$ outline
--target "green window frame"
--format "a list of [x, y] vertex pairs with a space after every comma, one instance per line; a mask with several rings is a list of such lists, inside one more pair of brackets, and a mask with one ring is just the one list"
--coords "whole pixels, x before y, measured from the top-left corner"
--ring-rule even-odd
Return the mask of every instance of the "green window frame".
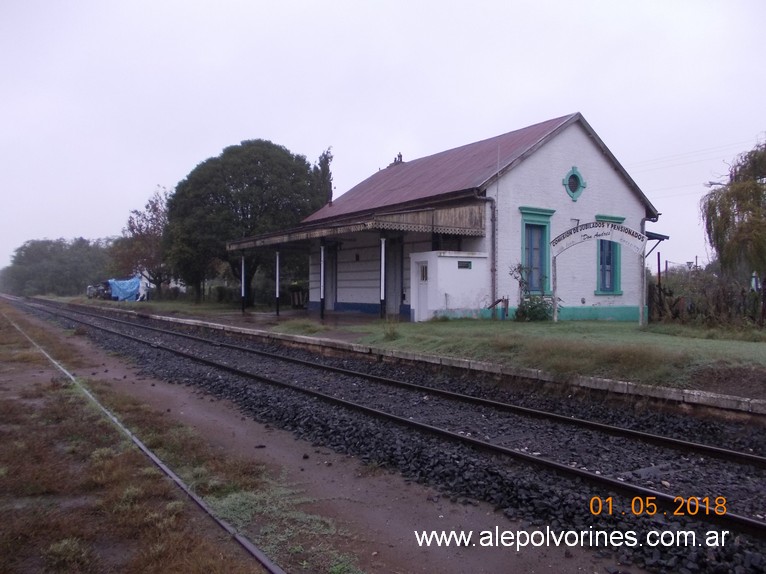
[[[617, 296], [622, 295], [621, 284], [621, 246], [619, 243], [606, 240], [599, 240], [597, 243], [597, 251], [596, 268], [597, 272], [596, 285], [595, 296]], [[604, 215], [596, 215], [596, 221], [603, 221], [621, 224], [625, 221], [624, 217]]]
[[562, 184], [566, 192], [572, 200], [576, 202], [587, 185], [577, 167], [573, 166], [569, 172], [565, 176], [562, 180]]
[[551, 209], [520, 206], [519, 210], [522, 216], [521, 237], [521, 257], [522, 265], [533, 270], [531, 276], [526, 278], [530, 283], [529, 287], [532, 294], [541, 295], [551, 295], [550, 282], [550, 222], [555, 210]]

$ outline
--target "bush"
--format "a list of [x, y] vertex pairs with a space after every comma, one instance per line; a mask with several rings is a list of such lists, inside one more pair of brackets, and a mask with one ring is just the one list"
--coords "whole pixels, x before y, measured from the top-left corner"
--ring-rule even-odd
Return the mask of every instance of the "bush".
[[760, 312], [763, 294], [751, 288], [750, 279], [747, 273], [736, 275], [722, 273], [715, 262], [705, 268], [695, 267], [691, 269], [684, 267], [671, 268], [663, 275], [661, 290], [657, 285], [653, 277], [648, 286], [648, 298], [652, 321], [677, 322], [712, 327], [744, 327], [761, 323]]
[[530, 274], [530, 270], [519, 263], [510, 269], [510, 275], [519, 283], [520, 297], [520, 301], [515, 314], [515, 321], [544, 321], [551, 320], [553, 315], [553, 301], [542, 296], [532, 294], [529, 285], [528, 278]]
[[540, 296], [528, 296], [521, 300], [515, 312], [515, 320], [524, 322], [527, 321], [546, 321], [552, 319], [553, 311], [553, 304], [551, 300]]

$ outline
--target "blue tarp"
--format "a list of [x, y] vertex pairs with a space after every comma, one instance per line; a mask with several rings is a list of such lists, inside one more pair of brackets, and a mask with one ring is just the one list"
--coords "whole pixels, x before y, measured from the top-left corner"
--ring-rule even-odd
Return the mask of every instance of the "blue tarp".
[[108, 280], [110, 286], [112, 299], [116, 299], [120, 301], [127, 300], [134, 301], [138, 299], [140, 286], [140, 278], [139, 276], [126, 280], [116, 280], [112, 279]]

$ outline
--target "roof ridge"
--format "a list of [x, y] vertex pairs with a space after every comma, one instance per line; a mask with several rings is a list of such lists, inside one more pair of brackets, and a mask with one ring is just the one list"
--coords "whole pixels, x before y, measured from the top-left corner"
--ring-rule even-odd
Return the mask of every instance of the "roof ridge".
[[411, 163], [445, 153], [451, 152], [472, 146], [504, 138], [513, 134], [529, 131], [549, 123], [553, 124], [559, 122], [563, 124], [578, 116], [582, 117], [580, 112], [575, 112], [563, 116], [539, 122], [520, 128], [485, 138], [437, 152], [408, 161], [408, 163]]

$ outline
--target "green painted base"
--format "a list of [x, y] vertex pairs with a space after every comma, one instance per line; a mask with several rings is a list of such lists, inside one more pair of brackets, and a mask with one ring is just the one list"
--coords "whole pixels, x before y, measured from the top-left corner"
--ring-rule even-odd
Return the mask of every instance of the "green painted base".
[[[561, 307], [558, 312], [558, 318], [562, 321], [610, 321], [639, 322], [639, 311], [637, 306], [591, 306], [589, 307]], [[463, 318], [492, 319], [492, 310], [486, 309], [454, 309], [452, 310], [442, 310], [437, 312], [434, 318], [455, 319]], [[511, 306], [506, 317], [504, 308], [496, 309], [496, 319], [505, 320], [514, 320], [516, 308]]]
[[636, 306], [595, 306], [587, 307], [564, 307], [559, 309], [559, 320], [594, 320], [615, 321], [638, 322], [639, 318], [639, 308]]

